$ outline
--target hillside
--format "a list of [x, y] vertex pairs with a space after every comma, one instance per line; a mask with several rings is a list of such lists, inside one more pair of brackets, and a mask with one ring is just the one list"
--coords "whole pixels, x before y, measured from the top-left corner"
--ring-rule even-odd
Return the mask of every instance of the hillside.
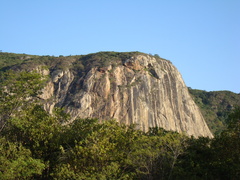
[[[124, 53], [102, 52], [84, 56], [55, 57], [49, 56], [31, 56], [5, 53], [8, 58], [0, 60], [2, 63], [0, 75], [0, 179], [6, 180], [17, 179], [82, 179], [147, 180], [206, 179], [240, 179], [240, 107], [234, 108], [234, 104], [239, 102], [239, 95], [227, 91], [211, 92], [190, 89], [191, 96], [178, 71], [170, 62], [160, 58], [141, 53]], [[207, 130], [207, 126], [199, 110], [192, 98], [198, 103], [206, 117], [210, 115], [225, 120], [226, 114], [231, 111], [227, 119], [228, 127], [217, 136], [209, 138], [209, 133], [204, 137], [198, 137], [206, 135], [198, 129]], [[123, 114], [129, 120], [133, 117], [138, 117], [134, 120], [144, 123], [152, 123], [148, 130], [144, 129], [140, 130], [138, 123], [133, 124], [126, 122], [114, 120], [106, 121], [106, 117], [111, 115], [112, 108], [115, 115]], [[170, 132], [160, 127], [155, 127], [153, 124], [161, 121], [171, 127]], [[99, 118], [84, 118], [97, 112], [104, 117], [104, 121]], [[157, 115], [161, 113], [164, 118], [153, 121], [146, 121]], [[122, 106], [113, 106], [110, 110], [107, 106], [114, 104], [114, 100]], [[184, 133], [178, 129], [182, 130], [184, 124], [189, 130]], [[59, 107], [63, 107], [71, 112], [67, 114]], [[82, 110], [82, 114], [73, 114]], [[72, 119], [73, 115], [79, 117]], [[171, 121], [176, 122], [173, 126]], [[115, 85], [122, 82], [120, 86]], [[147, 114], [147, 118], [143, 116]]]
[[232, 111], [235, 106], [240, 106], [240, 94], [238, 94], [228, 91], [213, 91], [209, 92], [202, 90], [193, 89], [189, 88], [189, 91], [193, 97], [193, 98], [196, 103], [200, 108], [203, 115], [209, 127], [214, 134], [219, 134], [222, 130], [226, 128], [226, 120], [228, 116], [228, 114]]
[[[121, 64], [124, 59], [128, 59], [134, 55], [144, 55], [144, 53], [138, 52], [128, 52], [124, 53], [114, 52], [104, 52], [94, 53], [86, 55], [68, 56], [61, 56], [57, 57], [53, 56], [42, 56], [23, 54], [8, 53], [0, 52], [0, 66], [1, 72], [10, 68], [16, 69], [20, 68], [27, 69], [31, 69], [37, 66], [43, 66], [51, 71], [55, 69], [71, 69], [74, 75], [81, 76], [89, 71], [92, 67], [105, 67], [111, 64], [117, 65]], [[214, 91], [210, 92], [189, 88], [189, 91], [193, 98], [195, 102], [200, 108], [203, 115], [210, 129], [214, 134], [218, 134], [227, 126], [225, 121], [229, 113], [235, 105], [240, 105], [240, 95], [232, 92], [226, 91]], [[157, 55], [154, 55], [155, 58], [161, 58]]]
[[[79, 117], [84, 118], [98, 118], [100, 121], [105, 120], [115, 119], [119, 122], [129, 125], [136, 124], [138, 128], [146, 132], [150, 127], [161, 127], [167, 130], [171, 130], [179, 132], [184, 132], [189, 135], [197, 136], [212, 136], [198, 108], [192, 99], [184, 82], [181, 75], [175, 66], [168, 60], [161, 58], [157, 55], [153, 56], [139, 52], [100, 52], [91, 54], [79, 56], [70, 56], [66, 57], [62, 56], [57, 57], [47, 56], [35, 56], [6, 54], [4, 55], [15, 60], [10, 64], [12, 70], [25, 70], [30, 71], [35, 70], [50, 77], [50, 78], [43, 91], [42, 98], [45, 109], [52, 112], [55, 107], [64, 108], [71, 116], [70, 122]], [[6, 67], [8, 61], [4, 61]]]

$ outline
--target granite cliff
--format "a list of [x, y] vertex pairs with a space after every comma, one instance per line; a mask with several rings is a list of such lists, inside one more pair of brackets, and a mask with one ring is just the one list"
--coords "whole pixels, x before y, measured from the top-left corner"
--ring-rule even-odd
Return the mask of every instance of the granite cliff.
[[130, 124], [135, 123], [140, 130], [146, 131], [151, 127], [159, 126], [167, 130], [172, 130], [185, 133], [196, 137], [201, 136], [206, 136], [213, 137], [198, 107], [194, 102], [189, 94], [188, 90], [179, 72], [170, 61], [158, 57], [140, 53], [133, 53], [125, 57], [122, 53], [117, 53], [112, 56], [105, 56], [106, 54], [100, 53], [101, 56], [94, 54], [75, 59], [61, 61], [61, 65], [52, 67], [48, 69], [41, 70], [42, 73], [51, 77], [41, 96], [44, 101], [45, 108], [51, 112], [54, 107], [63, 107], [72, 117], [71, 121], [78, 117], [83, 118], [99, 118], [100, 121], [110, 119], [115, 119], [121, 123]]

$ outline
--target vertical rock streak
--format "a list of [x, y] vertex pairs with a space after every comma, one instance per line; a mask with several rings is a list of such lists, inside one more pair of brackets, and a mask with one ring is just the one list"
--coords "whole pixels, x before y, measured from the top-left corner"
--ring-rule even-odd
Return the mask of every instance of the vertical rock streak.
[[[146, 131], [151, 127], [159, 126], [166, 129], [180, 132], [184, 132], [189, 135], [197, 136], [206, 136], [213, 137], [206, 124], [204, 119], [195, 103], [194, 103], [180, 74], [176, 68], [168, 60], [159, 59], [146, 55], [139, 55], [124, 62], [120, 65], [114, 67], [110, 65], [102, 69], [95, 67], [90, 70], [84, 77], [80, 77], [74, 76], [70, 69], [63, 71], [57, 70], [52, 73], [52, 80], [44, 90], [43, 97], [55, 97], [54, 100], [47, 100], [45, 105], [47, 109], [51, 111], [54, 106], [64, 107], [66, 111], [70, 113], [73, 121], [76, 117], [86, 118], [113, 119], [126, 124], [136, 124], [138, 128]], [[54, 91], [49, 88], [55, 87]]]

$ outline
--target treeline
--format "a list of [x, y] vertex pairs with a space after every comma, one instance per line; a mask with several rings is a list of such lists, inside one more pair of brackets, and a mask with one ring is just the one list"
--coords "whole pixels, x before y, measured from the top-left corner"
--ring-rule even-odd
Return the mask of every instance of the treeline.
[[213, 139], [189, 137], [185, 135], [170, 131], [166, 131], [160, 128], [152, 128], [146, 133], [135, 129], [134, 125], [130, 126], [120, 124], [113, 120], [100, 122], [96, 119], [76, 119], [73, 123], [66, 125], [62, 125], [69, 121], [69, 115], [65, 114], [61, 109], [56, 109], [51, 115], [44, 110], [38, 97], [44, 84], [47, 79], [34, 72], [16, 72], [9, 71], [0, 75], [0, 119], [0, 179], [92, 179], [110, 180], [119, 179], [125, 180], [134, 179], [140, 180], [169, 179], [240, 179], [240, 109], [236, 108], [229, 116], [228, 121], [228, 128], [219, 135]]

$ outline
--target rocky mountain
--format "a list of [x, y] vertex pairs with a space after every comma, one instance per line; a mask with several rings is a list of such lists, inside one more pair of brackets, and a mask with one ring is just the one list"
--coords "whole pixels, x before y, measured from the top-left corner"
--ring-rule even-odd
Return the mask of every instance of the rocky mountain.
[[102, 52], [83, 56], [55, 57], [22, 57], [21, 68], [34, 69], [45, 75], [50, 75], [50, 79], [44, 89], [41, 97], [44, 101], [44, 105], [47, 110], [51, 112], [54, 107], [63, 107], [71, 116], [71, 121], [78, 117], [83, 118], [97, 118], [101, 121], [111, 119], [115, 119], [119, 122], [127, 124], [136, 124], [139, 129], [146, 131], [151, 127], [161, 127], [167, 130], [172, 130], [185, 133], [196, 137], [201, 136], [206, 136], [213, 137], [198, 107], [193, 100], [179, 72], [170, 61], [161, 58], [157, 56], [153, 56], [137, 52], [126, 53], [106, 52]]

